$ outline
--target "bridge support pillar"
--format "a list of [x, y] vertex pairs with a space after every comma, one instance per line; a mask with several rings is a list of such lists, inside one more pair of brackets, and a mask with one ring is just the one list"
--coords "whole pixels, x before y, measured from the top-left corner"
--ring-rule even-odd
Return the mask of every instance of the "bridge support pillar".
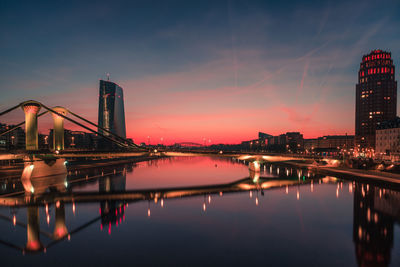
[[[64, 150], [64, 118], [54, 113], [52, 113], [54, 123], [53, 132], [53, 149], [56, 150]], [[61, 107], [54, 107], [53, 110], [65, 116], [66, 116], [68, 112], [65, 108]]]
[[28, 102], [24, 102], [21, 106], [25, 114], [25, 123], [26, 145], [26, 150], [38, 150], [38, 132], [37, 115], [41, 107], [41, 106], [38, 102], [32, 101], [26, 101]]

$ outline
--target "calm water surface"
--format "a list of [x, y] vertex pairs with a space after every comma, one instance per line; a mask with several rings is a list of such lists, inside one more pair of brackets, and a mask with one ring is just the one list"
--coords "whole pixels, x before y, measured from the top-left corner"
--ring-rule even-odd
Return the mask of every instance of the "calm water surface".
[[[238, 265], [247, 266], [251, 264], [279, 266], [400, 266], [400, 192], [388, 185], [376, 185], [364, 183], [358, 180], [342, 180], [338, 177], [325, 177], [303, 170], [271, 164], [261, 165], [261, 176], [251, 172], [245, 163], [232, 159], [197, 157], [182, 157], [156, 160], [120, 166], [85, 170], [69, 171], [68, 176], [54, 175], [50, 178], [28, 181], [18, 178], [0, 179], [0, 192], [3, 203], [0, 207], [0, 255], [2, 264], [10, 266], [47, 266], [180, 265], [221, 265], [225, 266]], [[34, 194], [23, 193], [34, 188]]]

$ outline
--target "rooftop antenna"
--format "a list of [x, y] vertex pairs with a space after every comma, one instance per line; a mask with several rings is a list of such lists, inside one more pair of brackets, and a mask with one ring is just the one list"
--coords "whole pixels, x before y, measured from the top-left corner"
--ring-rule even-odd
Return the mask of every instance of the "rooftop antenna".
[[106, 73], [107, 79], [108, 82], [110, 79], [110, 74], [108, 73]]

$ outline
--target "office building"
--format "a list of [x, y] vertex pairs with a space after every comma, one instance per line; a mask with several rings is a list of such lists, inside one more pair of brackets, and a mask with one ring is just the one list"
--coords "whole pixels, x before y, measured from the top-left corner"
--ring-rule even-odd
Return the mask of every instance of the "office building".
[[[123, 90], [120, 86], [115, 83], [108, 81], [100, 80], [99, 95], [98, 125], [103, 128], [121, 137], [126, 138], [125, 116], [124, 109], [124, 103]], [[108, 133], [99, 129], [99, 131], [105, 135], [109, 135]]]
[[369, 149], [375, 149], [375, 133], [377, 124], [384, 121], [396, 119], [397, 103], [397, 81], [395, 81], [395, 68], [390, 52], [379, 50], [373, 50], [371, 53], [363, 56], [358, 75], [358, 82], [356, 86], [356, 112], [355, 117], [356, 121], [355, 130], [355, 138], [356, 146], [361, 151]]

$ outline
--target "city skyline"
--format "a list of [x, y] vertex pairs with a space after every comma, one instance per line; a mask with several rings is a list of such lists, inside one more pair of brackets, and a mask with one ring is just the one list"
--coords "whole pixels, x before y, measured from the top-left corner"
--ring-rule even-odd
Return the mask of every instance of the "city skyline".
[[[12, 2], [5, 3], [1, 20], [2, 34], [0, 45], [4, 59], [0, 66], [2, 74], [0, 84], [6, 91], [0, 102], [1, 110], [28, 99], [34, 99], [52, 106], [62, 105], [96, 123], [98, 103], [98, 79], [105, 79], [107, 72], [111, 73], [111, 81], [118, 83], [124, 89], [127, 135], [137, 143], [143, 142], [160, 143], [170, 144], [175, 142], [192, 141], [203, 143], [203, 137], [214, 143], [236, 143], [255, 138], [259, 130], [273, 135], [298, 130], [307, 138], [337, 134], [354, 134], [355, 86], [357, 82], [359, 63], [364, 55], [377, 48], [391, 52], [394, 64], [398, 64], [400, 56], [399, 42], [396, 38], [400, 32], [398, 11], [400, 6], [394, 1], [384, 1], [377, 7], [376, 2], [348, 3], [341, 1], [318, 3], [309, 2], [288, 4], [235, 1], [215, 3], [158, 2], [156, 10], [151, 4], [142, 2], [133, 4], [127, 2], [86, 4], [73, 3], [68, 8], [49, 4], [27, 4], [17, 9]], [[51, 115], [39, 120], [40, 131], [47, 132], [51, 126]], [[3, 122], [17, 123], [23, 120], [23, 113], [16, 111]], [[66, 128], [78, 129], [66, 123]], [[115, 22], [110, 22], [109, 17], [115, 18]]]

